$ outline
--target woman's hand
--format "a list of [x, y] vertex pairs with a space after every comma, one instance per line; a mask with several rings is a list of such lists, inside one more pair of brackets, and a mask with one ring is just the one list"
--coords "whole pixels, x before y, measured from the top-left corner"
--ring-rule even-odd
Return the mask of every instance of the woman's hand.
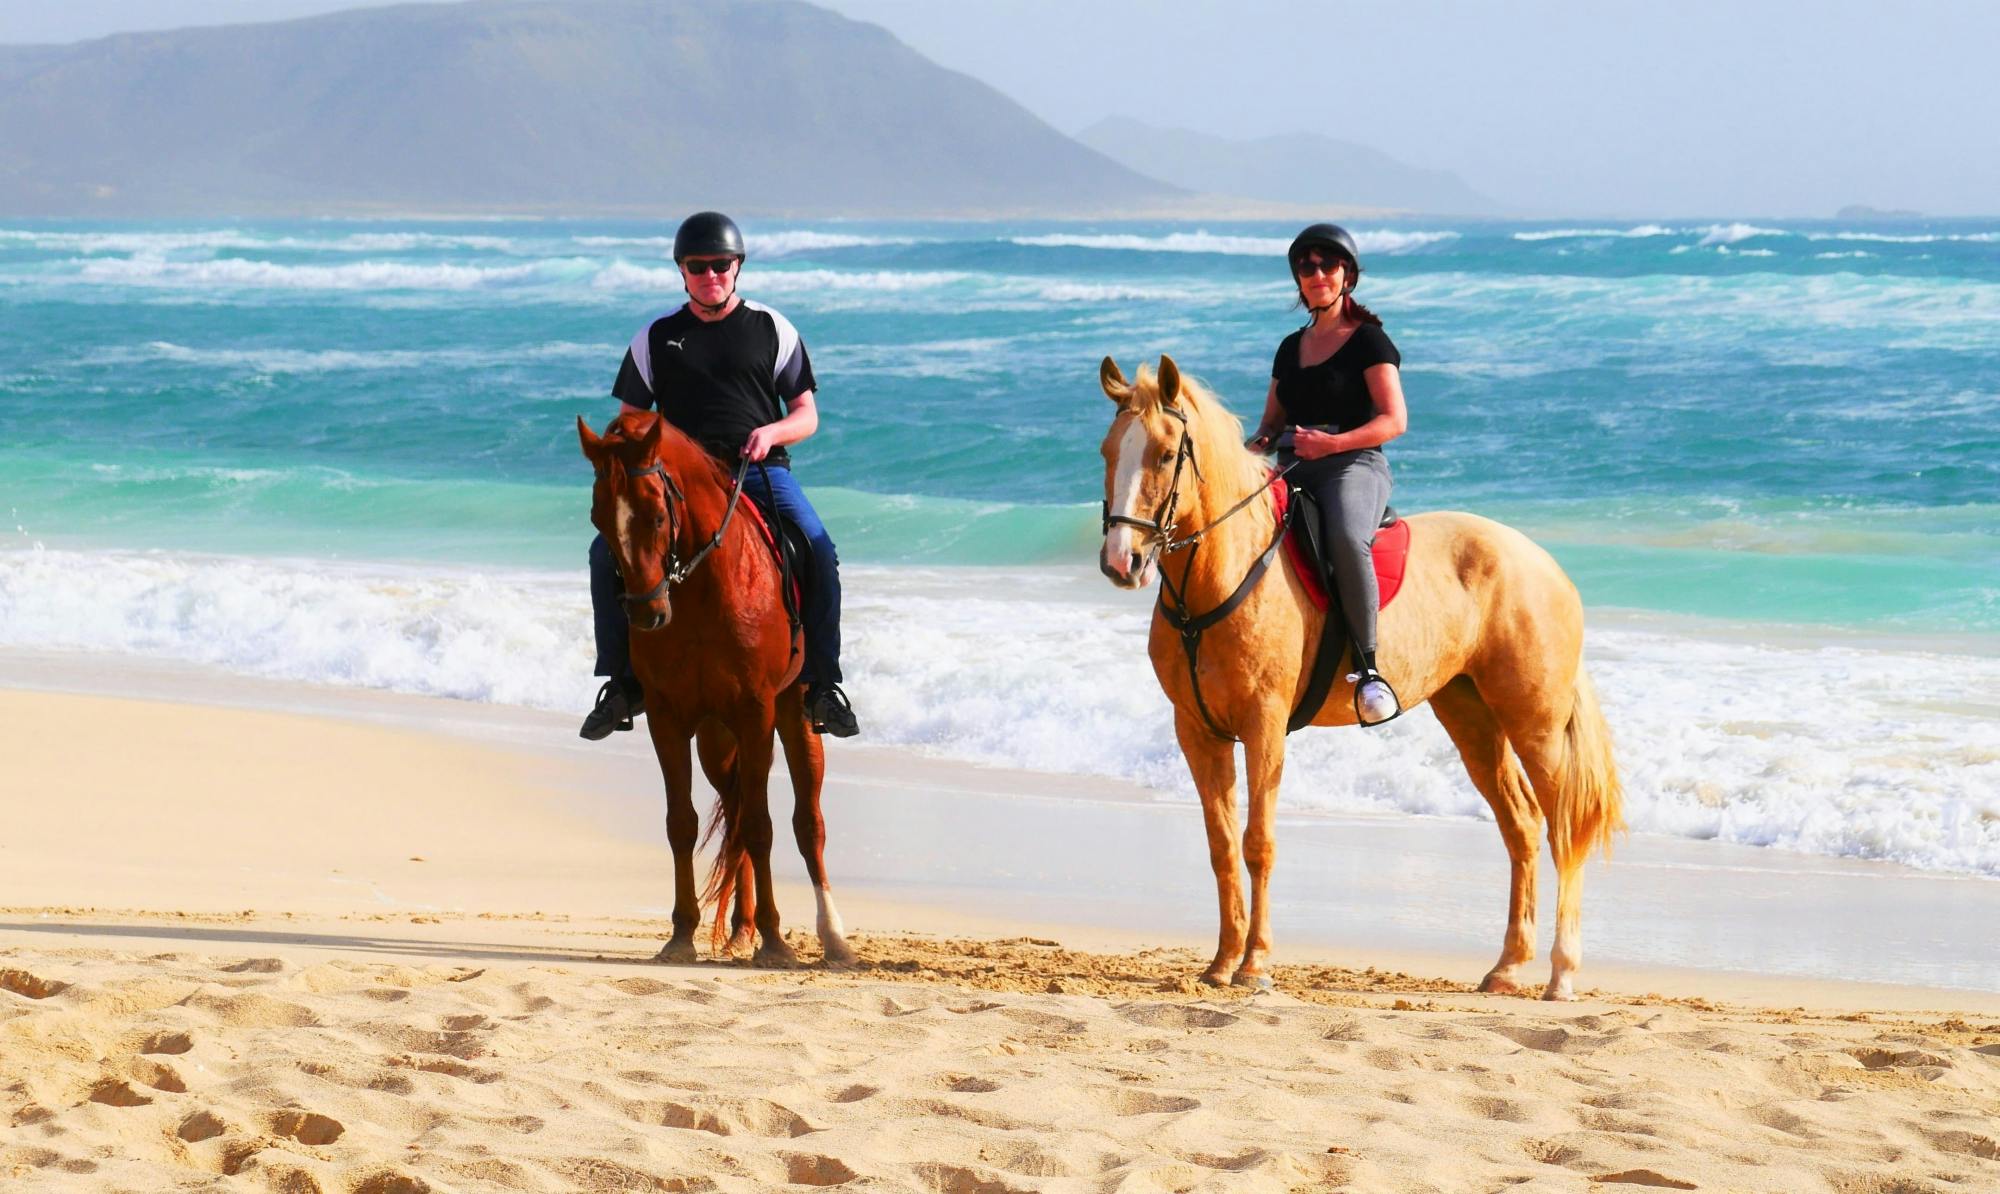
[[1262, 455], [1271, 453], [1276, 432], [1267, 428], [1259, 428], [1245, 443], [1245, 448], [1253, 453]]
[[1302, 460], [1314, 460], [1335, 454], [1341, 450], [1338, 446], [1338, 436], [1333, 433], [1303, 427], [1294, 432], [1293, 451]]

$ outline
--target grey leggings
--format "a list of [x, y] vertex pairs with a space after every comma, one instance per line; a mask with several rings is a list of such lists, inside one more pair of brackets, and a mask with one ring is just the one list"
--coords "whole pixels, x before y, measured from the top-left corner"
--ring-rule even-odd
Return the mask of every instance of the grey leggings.
[[1338, 592], [1338, 597], [1360, 654], [1372, 661], [1377, 645], [1378, 587], [1370, 549], [1391, 492], [1391, 473], [1381, 450], [1370, 448], [1302, 462], [1288, 475], [1292, 485], [1312, 491], [1321, 506], [1321, 539]]

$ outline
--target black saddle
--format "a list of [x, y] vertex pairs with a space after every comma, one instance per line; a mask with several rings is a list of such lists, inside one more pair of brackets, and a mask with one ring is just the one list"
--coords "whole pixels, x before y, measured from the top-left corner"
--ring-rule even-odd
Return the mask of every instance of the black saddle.
[[[1312, 568], [1328, 598], [1327, 618], [1308, 680], [1307, 692], [1289, 719], [1288, 733], [1304, 727], [1324, 703], [1340, 670], [1340, 662], [1349, 649], [1351, 636], [1322, 540], [1320, 504], [1311, 492], [1301, 487], [1294, 487], [1289, 491], [1292, 503], [1290, 536]], [[1393, 526], [1400, 518], [1393, 506], [1387, 506], [1377, 530]]]

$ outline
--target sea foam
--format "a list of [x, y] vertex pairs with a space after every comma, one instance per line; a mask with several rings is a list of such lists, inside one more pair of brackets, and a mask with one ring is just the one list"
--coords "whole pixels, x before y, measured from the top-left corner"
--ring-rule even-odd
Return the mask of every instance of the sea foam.
[[[2000, 669], [1995, 658], [1871, 646], [1795, 633], [1768, 641], [1724, 627], [1714, 637], [1633, 626], [1593, 630], [1585, 652], [1613, 730], [1633, 829], [2000, 876], [2000, 750], [1989, 707]], [[251, 674], [580, 712], [592, 691], [586, 582], [581, 572], [510, 572], [125, 552], [30, 550], [0, 550], [0, 646], [121, 651], [186, 660]], [[1132, 779], [1191, 804], [1192, 790], [1145, 647], [1152, 594], [1115, 594], [1087, 568], [992, 570], [850, 567], [845, 571], [848, 686], [874, 740], [970, 761]], [[1312, 730], [1291, 738], [1282, 799], [1286, 808], [1489, 817], [1441, 727], [1421, 710], [1377, 731]]]

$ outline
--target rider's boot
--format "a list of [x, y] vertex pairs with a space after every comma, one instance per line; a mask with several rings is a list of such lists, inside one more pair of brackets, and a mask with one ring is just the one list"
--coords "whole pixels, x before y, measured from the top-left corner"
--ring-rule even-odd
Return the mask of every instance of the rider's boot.
[[644, 712], [644, 691], [634, 676], [610, 679], [601, 687], [594, 709], [586, 717], [579, 732], [580, 737], [592, 741], [604, 739], [615, 731], [630, 731], [633, 727], [633, 719]]
[[1354, 701], [1358, 724], [1365, 726], [1378, 725], [1394, 719], [1404, 711], [1394, 690], [1376, 669], [1374, 655], [1371, 651], [1360, 655], [1360, 670], [1348, 676], [1348, 682], [1356, 684]]
[[819, 734], [845, 738], [859, 734], [858, 723], [845, 695], [837, 684], [821, 684], [816, 682], [809, 687], [806, 698], [806, 709], [813, 731]]

